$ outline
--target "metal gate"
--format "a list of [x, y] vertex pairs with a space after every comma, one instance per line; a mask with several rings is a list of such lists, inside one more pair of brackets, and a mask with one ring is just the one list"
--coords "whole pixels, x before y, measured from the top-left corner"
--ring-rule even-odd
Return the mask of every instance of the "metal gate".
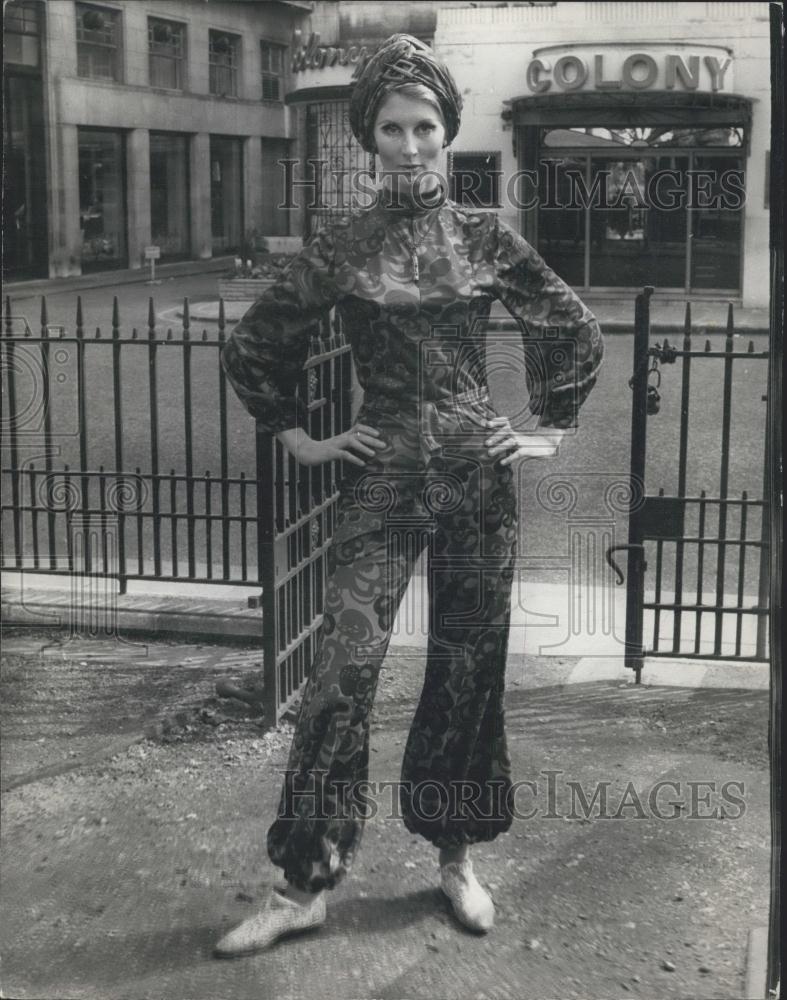
[[[632, 499], [629, 515], [628, 544], [609, 548], [607, 558], [622, 584], [624, 577], [614, 559], [615, 550], [627, 550], [625, 660], [639, 682], [645, 656], [662, 656], [761, 661], [768, 658], [769, 483], [767, 389], [769, 350], [758, 350], [751, 339], [744, 350], [736, 350], [733, 307], [729, 305], [726, 334], [709, 336], [698, 350], [692, 338], [691, 306], [687, 304], [681, 348], [671, 345], [667, 337], [660, 343], [650, 344], [650, 299], [654, 289], [648, 286], [636, 298], [633, 375], [629, 383], [633, 391], [630, 470]], [[677, 468], [665, 470], [663, 460], [661, 478], [673, 480], [653, 491], [652, 450], [674, 455], [677, 436]], [[680, 362], [680, 389], [668, 375], [662, 384], [662, 367]], [[679, 421], [668, 421], [661, 409], [668, 400]], [[734, 408], [743, 427], [732, 428]]]
[[[298, 694], [316, 654], [322, 616], [327, 549], [334, 529], [342, 462], [335, 461], [312, 467], [301, 466], [274, 436], [257, 430], [257, 466], [262, 472], [260, 480], [260, 524], [258, 564], [261, 568], [263, 627], [263, 654], [265, 723], [274, 726]], [[302, 388], [309, 415], [309, 435], [316, 439], [324, 439], [349, 429], [352, 421], [352, 370], [350, 346], [342, 332], [337, 318], [334, 327], [326, 316], [323, 326], [323, 336], [305, 366]]]

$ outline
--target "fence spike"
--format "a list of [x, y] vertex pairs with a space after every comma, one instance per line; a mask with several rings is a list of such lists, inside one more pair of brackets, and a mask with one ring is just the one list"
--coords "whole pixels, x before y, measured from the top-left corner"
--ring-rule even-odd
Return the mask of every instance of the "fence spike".
[[155, 337], [155, 313], [153, 297], [149, 297], [148, 322], [149, 337]]
[[98, 340], [101, 338], [101, 331], [99, 327], [96, 327], [95, 334], [95, 339]]
[[223, 339], [225, 327], [225, 310], [223, 296], [219, 300], [218, 322], [219, 340]]
[[131, 339], [133, 340], [137, 340], [138, 338], [138, 332], [136, 327], [133, 327], [131, 333]]
[[750, 340], [748, 346], [748, 353], [751, 353], [750, 354], [755, 352], [755, 346], [753, 340]]
[[46, 297], [42, 295], [41, 299], [40, 320], [42, 335], [46, 335], [43, 332], [46, 331], [48, 326], [48, 315], [47, 310]]
[[112, 328], [113, 335], [117, 335], [119, 332], [120, 323], [119, 318], [119, 304], [117, 296], [113, 296]]
[[173, 337], [173, 333], [171, 329], [168, 329], [166, 335], [166, 340], [170, 342], [172, 341]]
[[704, 351], [709, 353], [711, 350], [711, 343], [709, 339], [706, 339]]
[[76, 314], [76, 336], [81, 338], [84, 334], [83, 325], [84, 325], [82, 304], [81, 296], [77, 295]]
[[201, 338], [203, 342], [207, 342], [208, 338], [207, 330], [203, 329]]
[[183, 325], [184, 336], [187, 334], [190, 328], [190, 319], [189, 302], [188, 297], [184, 297], [183, 304], [183, 320], [182, 327]]
[[728, 302], [727, 319], [727, 323], [726, 334], [728, 338], [732, 338], [734, 331], [734, 315], [733, 304]]

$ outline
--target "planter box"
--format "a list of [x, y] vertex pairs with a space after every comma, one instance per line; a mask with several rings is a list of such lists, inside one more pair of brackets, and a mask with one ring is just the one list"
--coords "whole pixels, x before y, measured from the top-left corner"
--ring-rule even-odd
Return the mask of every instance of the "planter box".
[[218, 282], [218, 292], [219, 298], [229, 301], [255, 301], [265, 289], [275, 283], [275, 279], [271, 278], [221, 278]]

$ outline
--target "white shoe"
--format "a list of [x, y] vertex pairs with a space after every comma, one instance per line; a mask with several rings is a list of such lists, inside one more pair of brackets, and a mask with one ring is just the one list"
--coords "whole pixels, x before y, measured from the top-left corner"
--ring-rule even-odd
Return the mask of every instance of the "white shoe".
[[472, 862], [467, 859], [460, 862], [452, 862], [441, 866], [441, 889], [452, 904], [455, 915], [464, 925], [475, 931], [486, 932], [493, 926], [495, 913], [493, 901], [477, 880], [473, 871]]
[[257, 914], [248, 918], [222, 938], [213, 949], [216, 957], [231, 957], [250, 954], [265, 949], [281, 937], [320, 926], [326, 919], [326, 907], [324, 890], [306, 904], [300, 904], [290, 899], [276, 889], [271, 889], [263, 909]]

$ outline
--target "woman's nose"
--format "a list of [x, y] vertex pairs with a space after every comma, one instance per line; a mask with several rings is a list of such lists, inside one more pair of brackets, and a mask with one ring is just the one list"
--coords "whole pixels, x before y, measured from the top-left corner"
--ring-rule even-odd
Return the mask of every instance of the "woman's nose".
[[415, 156], [417, 153], [417, 146], [414, 135], [405, 133], [402, 140], [402, 154], [408, 156]]

